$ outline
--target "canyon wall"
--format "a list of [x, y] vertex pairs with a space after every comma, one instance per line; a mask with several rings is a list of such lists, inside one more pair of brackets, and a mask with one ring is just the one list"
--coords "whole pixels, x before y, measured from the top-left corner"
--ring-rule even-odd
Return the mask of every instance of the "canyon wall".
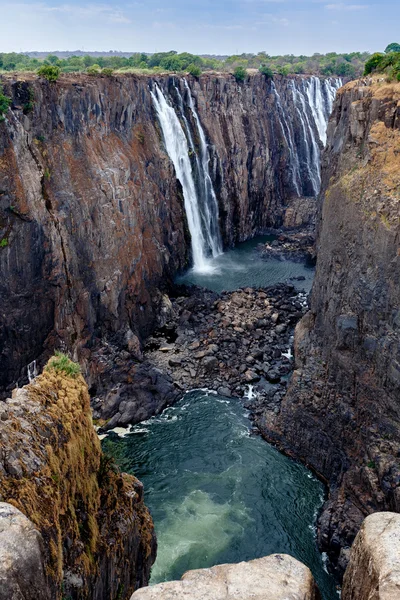
[[[163, 145], [162, 136], [150, 92], [158, 84], [179, 114], [178, 89], [185, 102], [182, 111], [194, 126], [194, 116], [187, 103], [188, 87], [182, 78], [169, 76], [148, 77], [144, 76], [93, 77], [82, 75], [64, 75], [55, 84], [30, 76], [1, 78], [5, 93], [12, 98], [12, 105], [0, 127], [0, 349], [0, 391], [17, 380], [26, 381], [27, 365], [37, 357], [42, 365], [55, 347], [66, 347], [82, 364], [93, 395], [124, 380], [127, 386], [137, 375], [137, 362], [141, 359], [140, 340], [149, 333], [159, 314], [169, 310], [163, 293], [175, 273], [188, 265], [190, 242], [181, 188]], [[299, 225], [313, 221], [321, 143], [317, 117], [325, 114], [329, 108], [333, 86], [310, 78], [277, 76], [274, 83], [258, 73], [240, 84], [230, 75], [205, 74], [198, 81], [188, 77], [190, 90], [209, 144], [211, 174], [219, 205], [221, 231], [226, 246], [249, 237], [270, 226]], [[146, 372], [139, 376], [148, 383], [152, 377]]]
[[317, 268], [312, 293], [310, 312], [298, 324], [295, 337], [296, 367], [289, 389], [278, 414], [265, 412], [259, 423], [266, 436], [285, 451], [301, 459], [330, 483], [330, 493], [319, 521], [319, 542], [342, 572], [347, 561], [349, 548], [365, 516], [372, 512], [385, 510], [400, 511], [400, 470], [398, 456], [400, 433], [400, 348], [399, 339], [400, 317], [400, 169], [400, 84], [368, 79], [349, 83], [339, 91], [328, 129], [328, 142], [323, 157], [321, 206], [319, 223]]
[[155, 559], [156, 545], [152, 519], [143, 501], [143, 486], [134, 476], [120, 473], [109, 457], [102, 454], [98, 437], [93, 428], [88, 390], [82, 376], [75, 372], [77, 366], [64, 357], [56, 357], [50, 360], [44, 372], [29, 385], [14, 391], [13, 397], [0, 404], [0, 600], [12, 598], [43, 600], [69, 598], [73, 600], [121, 600], [129, 597], [135, 589], [148, 583], [151, 566]]

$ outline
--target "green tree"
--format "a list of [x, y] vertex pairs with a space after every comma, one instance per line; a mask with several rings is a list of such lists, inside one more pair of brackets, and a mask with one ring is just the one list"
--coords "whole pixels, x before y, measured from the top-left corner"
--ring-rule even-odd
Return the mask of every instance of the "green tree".
[[259, 72], [264, 75], [265, 75], [266, 78], [273, 79], [273, 72], [271, 68], [266, 65], [261, 65], [259, 68]]
[[382, 60], [385, 56], [384, 54], [380, 53], [374, 53], [365, 64], [364, 72], [364, 76], [369, 74], [373, 71], [377, 69], [377, 67], [381, 64]]
[[53, 65], [57, 64], [59, 59], [58, 58], [56, 55], [48, 55], [46, 59], [48, 63]]
[[38, 69], [37, 72], [38, 75], [46, 79], [50, 82], [56, 82], [60, 74], [60, 69], [58, 66], [50, 65], [44, 65]]
[[11, 98], [7, 97], [3, 92], [3, 89], [0, 85], [0, 122], [4, 121], [5, 119], [4, 114], [8, 109], [11, 103]]
[[188, 73], [197, 79], [200, 77], [201, 73], [201, 69], [198, 65], [191, 63], [187, 68]]
[[247, 75], [247, 73], [246, 69], [242, 66], [237, 66], [235, 69], [233, 74], [237, 82], [242, 82], [246, 79]]
[[400, 44], [398, 43], [391, 43], [386, 47], [384, 52], [387, 54], [391, 52], [400, 52]]

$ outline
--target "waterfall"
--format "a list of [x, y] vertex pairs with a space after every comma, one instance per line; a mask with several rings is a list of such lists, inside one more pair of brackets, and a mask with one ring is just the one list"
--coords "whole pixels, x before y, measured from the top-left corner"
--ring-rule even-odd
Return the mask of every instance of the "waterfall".
[[342, 86], [342, 81], [339, 79], [326, 79], [321, 81], [318, 77], [312, 76], [309, 80], [304, 80], [305, 89], [308, 100], [319, 135], [320, 138], [324, 146], [326, 145], [326, 135], [327, 125], [332, 108], [337, 89]]
[[[201, 148], [201, 157], [199, 158], [196, 151], [188, 122], [184, 114], [183, 100], [177, 87], [176, 90], [181, 107], [182, 118], [186, 128], [185, 132], [174, 109], [167, 101], [163, 93], [157, 85], [155, 85], [155, 92], [150, 91], [160, 123], [167, 152], [175, 167], [176, 175], [182, 186], [185, 207], [191, 239], [192, 254], [194, 269], [200, 272], [206, 272], [214, 269], [210, 264], [210, 258], [214, 258], [222, 252], [218, 221], [218, 207], [208, 168], [209, 157], [205, 137], [189, 92], [189, 104], [198, 129]], [[190, 158], [190, 153], [195, 153], [198, 185], [196, 186], [195, 178]]]
[[272, 91], [275, 97], [277, 112], [282, 132], [288, 149], [290, 161], [290, 179], [294, 193], [298, 196], [318, 196], [321, 182], [320, 173], [320, 163], [321, 147], [326, 145], [326, 132], [328, 123], [337, 89], [342, 86], [342, 80], [334, 78], [322, 79], [315, 76], [305, 78], [293, 78], [286, 83], [290, 95], [282, 98], [273, 82], [271, 82]]
[[27, 365], [27, 374], [29, 383], [31, 383], [37, 376], [38, 375], [37, 366], [36, 360], [33, 361]]

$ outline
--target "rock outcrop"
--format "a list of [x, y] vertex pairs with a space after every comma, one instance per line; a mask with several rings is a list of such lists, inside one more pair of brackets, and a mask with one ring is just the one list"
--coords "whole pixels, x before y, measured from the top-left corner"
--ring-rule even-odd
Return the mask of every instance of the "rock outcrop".
[[[15, 598], [31, 599], [35, 585], [30, 586], [33, 570], [37, 571], [36, 587], [43, 581], [41, 566], [43, 560], [46, 585], [34, 600], [60, 600], [65, 597], [75, 600], [127, 599], [134, 590], [148, 582], [151, 566], [154, 561], [156, 544], [151, 517], [143, 502], [143, 486], [135, 477], [120, 473], [114, 464], [101, 452], [100, 443], [93, 427], [87, 387], [76, 366], [63, 356], [52, 358], [43, 374], [27, 387], [16, 390], [12, 397], [0, 405], [0, 500], [7, 503], [1, 505], [0, 524], [1, 549], [0, 580], [5, 580], [4, 589], [20, 588]], [[13, 514], [9, 504], [20, 509]]]
[[[190, 91], [210, 147], [211, 173], [219, 205], [221, 229], [226, 246], [247, 238], [269, 226], [297, 226], [314, 221], [315, 202], [303, 196], [314, 196], [319, 185], [319, 155], [321, 143], [307, 94], [309, 80], [305, 77], [276, 77], [274, 83], [258, 73], [239, 85], [231, 75], [204, 74], [198, 81], [187, 77], [189, 89], [178, 76], [139, 76], [93, 77], [82, 75], [64, 75], [52, 85], [31, 75], [16, 80], [11, 74], [1, 78], [5, 93], [12, 98], [12, 105], [0, 127], [0, 291], [2, 311], [0, 317], [0, 392], [15, 381], [26, 382], [26, 366], [36, 358], [42, 365], [55, 348], [66, 347], [82, 365], [93, 393], [103, 393], [116, 383], [129, 386], [141, 356], [140, 342], [152, 329], [163, 306], [163, 294], [174, 274], [188, 264], [190, 244], [181, 188], [162, 143], [162, 137], [149, 90], [157, 83], [179, 112], [178, 88], [184, 98]], [[194, 118], [186, 100], [184, 107], [187, 121], [193, 124]], [[114, 373], [116, 363], [123, 367]]]
[[28, 518], [12, 505], [0, 502], [0, 600], [50, 600], [49, 591], [45, 577], [45, 568], [43, 560], [43, 540], [40, 534]]
[[398, 458], [400, 435], [400, 347], [399, 343], [400, 295], [400, 199], [400, 84], [374, 80], [350, 82], [339, 91], [328, 129], [328, 142], [323, 158], [322, 205], [319, 225], [317, 270], [312, 292], [311, 309], [297, 327], [295, 336], [296, 368], [289, 389], [277, 415], [266, 410], [258, 422], [266, 437], [276, 443], [285, 451], [301, 459], [330, 483], [330, 494], [319, 521], [319, 542], [342, 572], [347, 562], [348, 551], [365, 516], [375, 511], [400, 511], [400, 468]]
[[297, 560], [287, 555], [277, 554], [247, 562], [236, 564], [219, 565], [208, 569], [189, 571], [183, 576], [181, 581], [163, 583], [134, 592], [131, 600], [263, 600], [288, 600], [319, 600], [320, 595], [309, 569]]
[[341, 599], [346, 600], [394, 600], [400, 597], [400, 515], [386, 512], [369, 515], [363, 523], [350, 552], [350, 560], [344, 578]]

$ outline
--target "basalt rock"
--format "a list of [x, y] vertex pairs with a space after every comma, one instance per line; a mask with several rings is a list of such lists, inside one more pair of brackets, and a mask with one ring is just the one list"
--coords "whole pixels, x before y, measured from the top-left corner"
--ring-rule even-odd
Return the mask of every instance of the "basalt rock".
[[309, 569], [291, 556], [276, 554], [270, 556], [238, 564], [220, 565], [207, 569], [196, 570], [185, 573], [181, 581], [176, 581], [158, 584], [149, 588], [145, 588], [134, 593], [131, 600], [263, 600], [307, 600], [320, 600], [320, 594]]
[[[0, 392], [17, 381], [26, 383], [26, 366], [36, 358], [42, 365], [55, 348], [65, 346], [82, 365], [89, 385], [100, 389], [103, 366], [93, 361], [93, 354], [107, 352], [108, 345], [116, 345], [141, 361], [141, 341], [169, 315], [164, 293], [175, 273], [188, 265], [190, 244], [181, 187], [165, 150], [150, 91], [157, 83], [178, 111], [177, 87], [184, 97], [189, 93], [181, 77], [121, 75], [110, 78], [70, 74], [51, 84], [30, 74], [19, 80], [10, 74], [1, 78], [5, 93], [12, 98], [12, 106], [0, 128], [0, 292], [2, 311], [0, 317]], [[314, 221], [315, 201], [310, 197], [316, 194], [321, 143], [311, 109], [304, 99], [307, 77], [276, 77], [274, 83], [257, 73], [239, 85], [232, 75], [205, 74], [198, 79], [186, 78], [209, 144], [211, 173], [220, 208], [220, 226], [226, 246], [252, 236], [268, 227], [299, 226]], [[186, 119], [194, 128], [194, 117], [185, 102]]]
[[341, 597], [344, 600], [394, 600], [400, 596], [400, 515], [388, 512], [382, 512], [368, 516], [363, 523], [351, 549], [349, 563], [345, 573]]
[[[14, 392], [13, 397], [0, 404], [0, 500], [7, 503], [1, 505], [0, 518], [0, 547], [0, 567], [1, 597], [4, 589], [14, 591], [6, 598], [56, 600], [67, 597], [73, 600], [128, 599], [134, 590], [148, 582], [151, 566], [155, 558], [156, 544], [152, 520], [143, 500], [143, 486], [135, 477], [120, 473], [110, 460], [102, 454], [99, 440], [93, 428], [87, 387], [81, 375], [72, 376], [50, 363], [48, 368], [29, 385]], [[39, 585], [41, 589], [36, 596], [32, 595]]]
[[339, 91], [328, 129], [328, 141], [323, 160], [323, 185], [318, 237], [318, 257], [310, 310], [297, 327], [295, 338], [296, 368], [288, 392], [281, 405], [279, 414], [265, 411], [258, 422], [266, 436], [287, 452], [303, 460], [330, 483], [330, 493], [319, 521], [318, 535], [320, 544], [342, 573], [348, 559], [348, 551], [365, 516], [375, 511], [400, 511], [400, 467], [398, 457], [400, 434], [400, 349], [399, 340], [400, 254], [399, 250], [400, 228], [399, 212], [400, 166], [400, 84], [368, 79], [349, 83]]

